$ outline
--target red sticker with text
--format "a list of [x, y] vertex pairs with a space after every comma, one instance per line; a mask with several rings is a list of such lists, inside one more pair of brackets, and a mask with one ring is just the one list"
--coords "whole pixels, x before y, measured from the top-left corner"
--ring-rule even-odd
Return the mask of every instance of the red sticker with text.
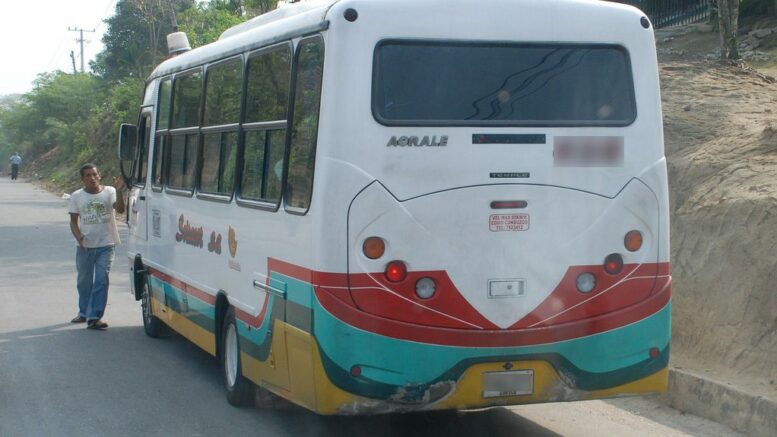
[[489, 219], [489, 228], [491, 232], [514, 231], [524, 231], [529, 229], [529, 214], [492, 214]]

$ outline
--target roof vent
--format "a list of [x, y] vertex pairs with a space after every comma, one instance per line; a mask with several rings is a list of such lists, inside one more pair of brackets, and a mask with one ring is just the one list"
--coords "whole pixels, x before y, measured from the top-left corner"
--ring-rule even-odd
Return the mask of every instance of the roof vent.
[[168, 34], [167, 37], [168, 52], [171, 57], [192, 50], [188, 40], [187, 36], [185, 32], [173, 32], [175, 33]]

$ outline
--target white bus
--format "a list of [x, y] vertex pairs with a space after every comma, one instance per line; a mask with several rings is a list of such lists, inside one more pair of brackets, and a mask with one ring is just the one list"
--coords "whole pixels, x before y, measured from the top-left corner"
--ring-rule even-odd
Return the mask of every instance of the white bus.
[[251, 402], [255, 384], [320, 414], [364, 414], [577, 400], [664, 391], [668, 372], [671, 292], [667, 180], [654, 34], [649, 20], [636, 8], [602, 1], [568, 0], [341, 0], [293, 3], [226, 31], [218, 41], [166, 60], [149, 76], [137, 127], [123, 126], [121, 152], [125, 157], [134, 131], [137, 137], [131, 177], [129, 252], [133, 291], [142, 304], [145, 331], [154, 338], [170, 327], [221, 360], [228, 400], [237, 406]]

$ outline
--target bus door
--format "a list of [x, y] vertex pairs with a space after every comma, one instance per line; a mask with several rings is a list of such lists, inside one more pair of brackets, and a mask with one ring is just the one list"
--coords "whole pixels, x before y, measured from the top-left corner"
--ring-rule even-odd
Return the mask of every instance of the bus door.
[[142, 109], [138, 129], [138, 142], [137, 153], [132, 175], [133, 186], [130, 191], [128, 202], [129, 214], [129, 231], [133, 238], [145, 241], [147, 240], [147, 222], [148, 217], [146, 196], [147, 198], [147, 183], [146, 178], [149, 147], [150, 140], [152, 108], [148, 107]]

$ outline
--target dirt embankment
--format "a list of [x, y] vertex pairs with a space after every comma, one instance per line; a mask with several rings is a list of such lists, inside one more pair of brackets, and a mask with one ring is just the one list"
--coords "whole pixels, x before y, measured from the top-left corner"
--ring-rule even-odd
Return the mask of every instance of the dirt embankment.
[[712, 372], [719, 371], [723, 381], [742, 374], [752, 389], [777, 397], [777, 86], [773, 79], [745, 66], [727, 65], [709, 59], [709, 49], [715, 47], [717, 36], [710, 32], [695, 32], [667, 37], [659, 32], [658, 36], [666, 151], [669, 169], [670, 186], [673, 278], [673, 352], [678, 362]]

